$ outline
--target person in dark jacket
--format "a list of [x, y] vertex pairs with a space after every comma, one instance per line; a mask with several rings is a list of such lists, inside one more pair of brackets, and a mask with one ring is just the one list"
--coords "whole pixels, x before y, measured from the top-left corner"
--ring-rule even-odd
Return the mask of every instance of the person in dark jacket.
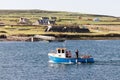
[[78, 60], [79, 54], [78, 48], [75, 53], [76, 53], [76, 57]]

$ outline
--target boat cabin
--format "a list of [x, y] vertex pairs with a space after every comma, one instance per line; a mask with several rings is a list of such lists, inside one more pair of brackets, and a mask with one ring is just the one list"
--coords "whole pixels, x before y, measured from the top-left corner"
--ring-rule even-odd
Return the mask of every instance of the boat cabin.
[[57, 48], [56, 51], [57, 51], [57, 55], [62, 58], [66, 58], [66, 48]]

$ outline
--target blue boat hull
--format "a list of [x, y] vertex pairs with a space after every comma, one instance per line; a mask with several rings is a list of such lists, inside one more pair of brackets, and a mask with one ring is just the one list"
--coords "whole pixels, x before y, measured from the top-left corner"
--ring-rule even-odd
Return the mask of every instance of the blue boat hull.
[[92, 58], [86, 58], [88, 59], [84, 58], [77, 58], [79, 59], [73, 58], [61, 58], [57, 57], [49, 56], [49, 58], [52, 62], [57, 63], [78, 63], [76, 62], [85, 63], [94, 63], [94, 59]]

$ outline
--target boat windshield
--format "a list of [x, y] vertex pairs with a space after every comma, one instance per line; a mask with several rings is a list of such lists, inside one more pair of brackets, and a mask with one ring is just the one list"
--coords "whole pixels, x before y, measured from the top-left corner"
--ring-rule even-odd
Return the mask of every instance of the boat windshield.
[[57, 53], [65, 53], [66, 49], [64, 48], [57, 48]]
[[60, 53], [60, 49], [58, 49], [58, 53]]
[[62, 53], [64, 53], [64, 49], [62, 49]]

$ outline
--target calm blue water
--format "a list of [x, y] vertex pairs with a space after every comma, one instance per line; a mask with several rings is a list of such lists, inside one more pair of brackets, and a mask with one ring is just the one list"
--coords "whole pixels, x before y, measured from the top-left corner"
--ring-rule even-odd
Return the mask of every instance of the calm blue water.
[[[82, 40], [67, 40], [69, 41], [61, 42], [55, 42], [50, 43], [42, 41], [40, 42], [0, 42], [0, 80], [120, 80], [120, 40], [96, 40], [86, 40], [88, 41]], [[47, 61], [49, 60], [47, 55], [49, 51], [54, 50], [58, 47], [62, 47], [64, 46], [73, 52], [72, 54], [74, 55], [74, 51], [77, 49], [79, 49], [80, 54], [85, 54], [89, 53], [90, 54], [94, 57], [96, 62], [92, 64], [52, 64]]]

